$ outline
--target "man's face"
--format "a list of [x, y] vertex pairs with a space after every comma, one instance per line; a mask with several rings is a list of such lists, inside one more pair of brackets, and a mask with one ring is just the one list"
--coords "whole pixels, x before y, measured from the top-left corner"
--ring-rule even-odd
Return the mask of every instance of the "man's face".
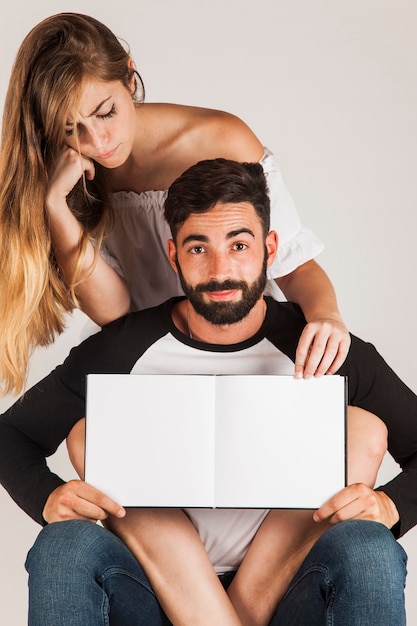
[[214, 325], [227, 325], [236, 323], [245, 318], [263, 294], [266, 281], [266, 269], [275, 256], [276, 248], [276, 233], [270, 233], [265, 240], [260, 219], [249, 202], [235, 203], [219, 204], [209, 211], [201, 214], [191, 214], [178, 231], [176, 246], [170, 241], [169, 254], [171, 263], [178, 272], [184, 292], [197, 313]]

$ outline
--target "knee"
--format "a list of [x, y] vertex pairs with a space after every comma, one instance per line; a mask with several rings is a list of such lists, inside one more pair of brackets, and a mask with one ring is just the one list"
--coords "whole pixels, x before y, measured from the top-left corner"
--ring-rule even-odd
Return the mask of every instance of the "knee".
[[386, 453], [388, 444], [388, 433], [387, 428], [383, 421], [373, 414], [358, 407], [348, 406], [348, 480], [349, 484], [356, 483], [364, 483], [371, 487], [374, 486], [379, 468]]
[[388, 431], [384, 422], [375, 415], [368, 413], [367, 418], [369, 421], [367, 436], [368, 449], [370, 458], [379, 466], [381, 463], [387, 451], [388, 445]]
[[68, 435], [66, 440], [67, 448], [70, 460], [74, 468], [81, 479], [84, 479], [85, 438], [86, 418], [81, 418], [74, 426]]
[[375, 415], [368, 413], [367, 416], [368, 425], [365, 437], [366, 437], [367, 455], [369, 459], [369, 465], [371, 469], [368, 485], [374, 487], [377, 477], [378, 472], [388, 448], [388, 431], [384, 422]]

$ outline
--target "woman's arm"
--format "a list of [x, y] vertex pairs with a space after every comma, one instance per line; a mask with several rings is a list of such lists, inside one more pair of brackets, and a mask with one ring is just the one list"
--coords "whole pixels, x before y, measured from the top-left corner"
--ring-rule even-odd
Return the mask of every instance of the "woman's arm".
[[300, 377], [307, 377], [335, 373], [343, 363], [349, 350], [350, 344], [350, 336], [339, 312], [335, 294], [332, 284], [323, 270], [314, 260], [310, 260], [297, 268], [288, 275], [275, 279], [277, 284], [288, 300], [299, 304], [308, 322], [300, 338], [296, 353], [295, 366], [295, 376]]
[[77, 268], [79, 256], [79, 247], [82, 231], [81, 226], [68, 207], [67, 200], [68, 195], [83, 173], [90, 179], [94, 178], [94, 165], [92, 161], [81, 156], [73, 149], [66, 147], [62, 152], [50, 178], [46, 204], [50, 219], [51, 234], [55, 255], [65, 282], [69, 286], [77, 270], [78, 283], [75, 292], [80, 307], [94, 322], [101, 326], [127, 313], [130, 307], [130, 296], [125, 282], [113, 268], [109, 266], [101, 256], [96, 256], [92, 243], [88, 242], [81, 268]]

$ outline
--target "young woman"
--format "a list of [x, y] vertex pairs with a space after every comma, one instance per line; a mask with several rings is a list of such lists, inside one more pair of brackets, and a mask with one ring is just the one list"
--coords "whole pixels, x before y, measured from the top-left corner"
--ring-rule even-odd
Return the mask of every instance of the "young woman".
[[220, 111], [169, 104], [144, 103], [144, 87], [128, 52], [109, 29], [91, 17], [65, 12], [46, 19], [31, 30], [18, 51], [4, 107], [0, 161], [0, 248], [3, 254], [0, 272], [0, 377], [4, 392], [20, 392], [23, 387], [31, 348], [52, 342], [56, 333], [63, 331], [64, 313], [77, 305], [100, 326], [133, 309], [146, 308], [182, 291], [166, 257], [167, 226], [163, 218], [163, 202], [170, 183], [189, 166], [202, 159], [220, 157], [243, 161], [260, 161], [267, 173], [272, 205], [272, 226], [280, 235], [280, 256], [269, 274], [288, 299], [299, 303], [309, 323], [299, 343], [295, 368], [296, 376], [331, 373], [341, 366], [349, 346], [349, 337], [338, 310], [334, 291], [324, 271], [313, 261], [322, 244], [302, 226], [270, 152], [265, 149], [250, 129], [237, 117]]

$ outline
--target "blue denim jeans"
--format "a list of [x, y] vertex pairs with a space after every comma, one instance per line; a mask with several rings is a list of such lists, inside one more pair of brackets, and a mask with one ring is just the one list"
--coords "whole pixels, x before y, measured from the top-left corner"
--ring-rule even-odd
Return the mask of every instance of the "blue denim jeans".
[[[26, 564], [29, 575], [29, 626], [165, 626], [171, 624], [163, 612], [143, 571], [127, 547], [114, 535], [101, 527], [85, 521], [74, 520], [51, 524], [43, 529], [29, 553]], [[387, 528], [376, 522], [353, 520], [335, 525], [317, 541], [292, 581], [271, 622], [272, 626], [405, 626], [404, 591], [406, 572], [406, 554]], [[225, 575], [222, 581], [225, 587], [230, 583], [232, 575]]]

